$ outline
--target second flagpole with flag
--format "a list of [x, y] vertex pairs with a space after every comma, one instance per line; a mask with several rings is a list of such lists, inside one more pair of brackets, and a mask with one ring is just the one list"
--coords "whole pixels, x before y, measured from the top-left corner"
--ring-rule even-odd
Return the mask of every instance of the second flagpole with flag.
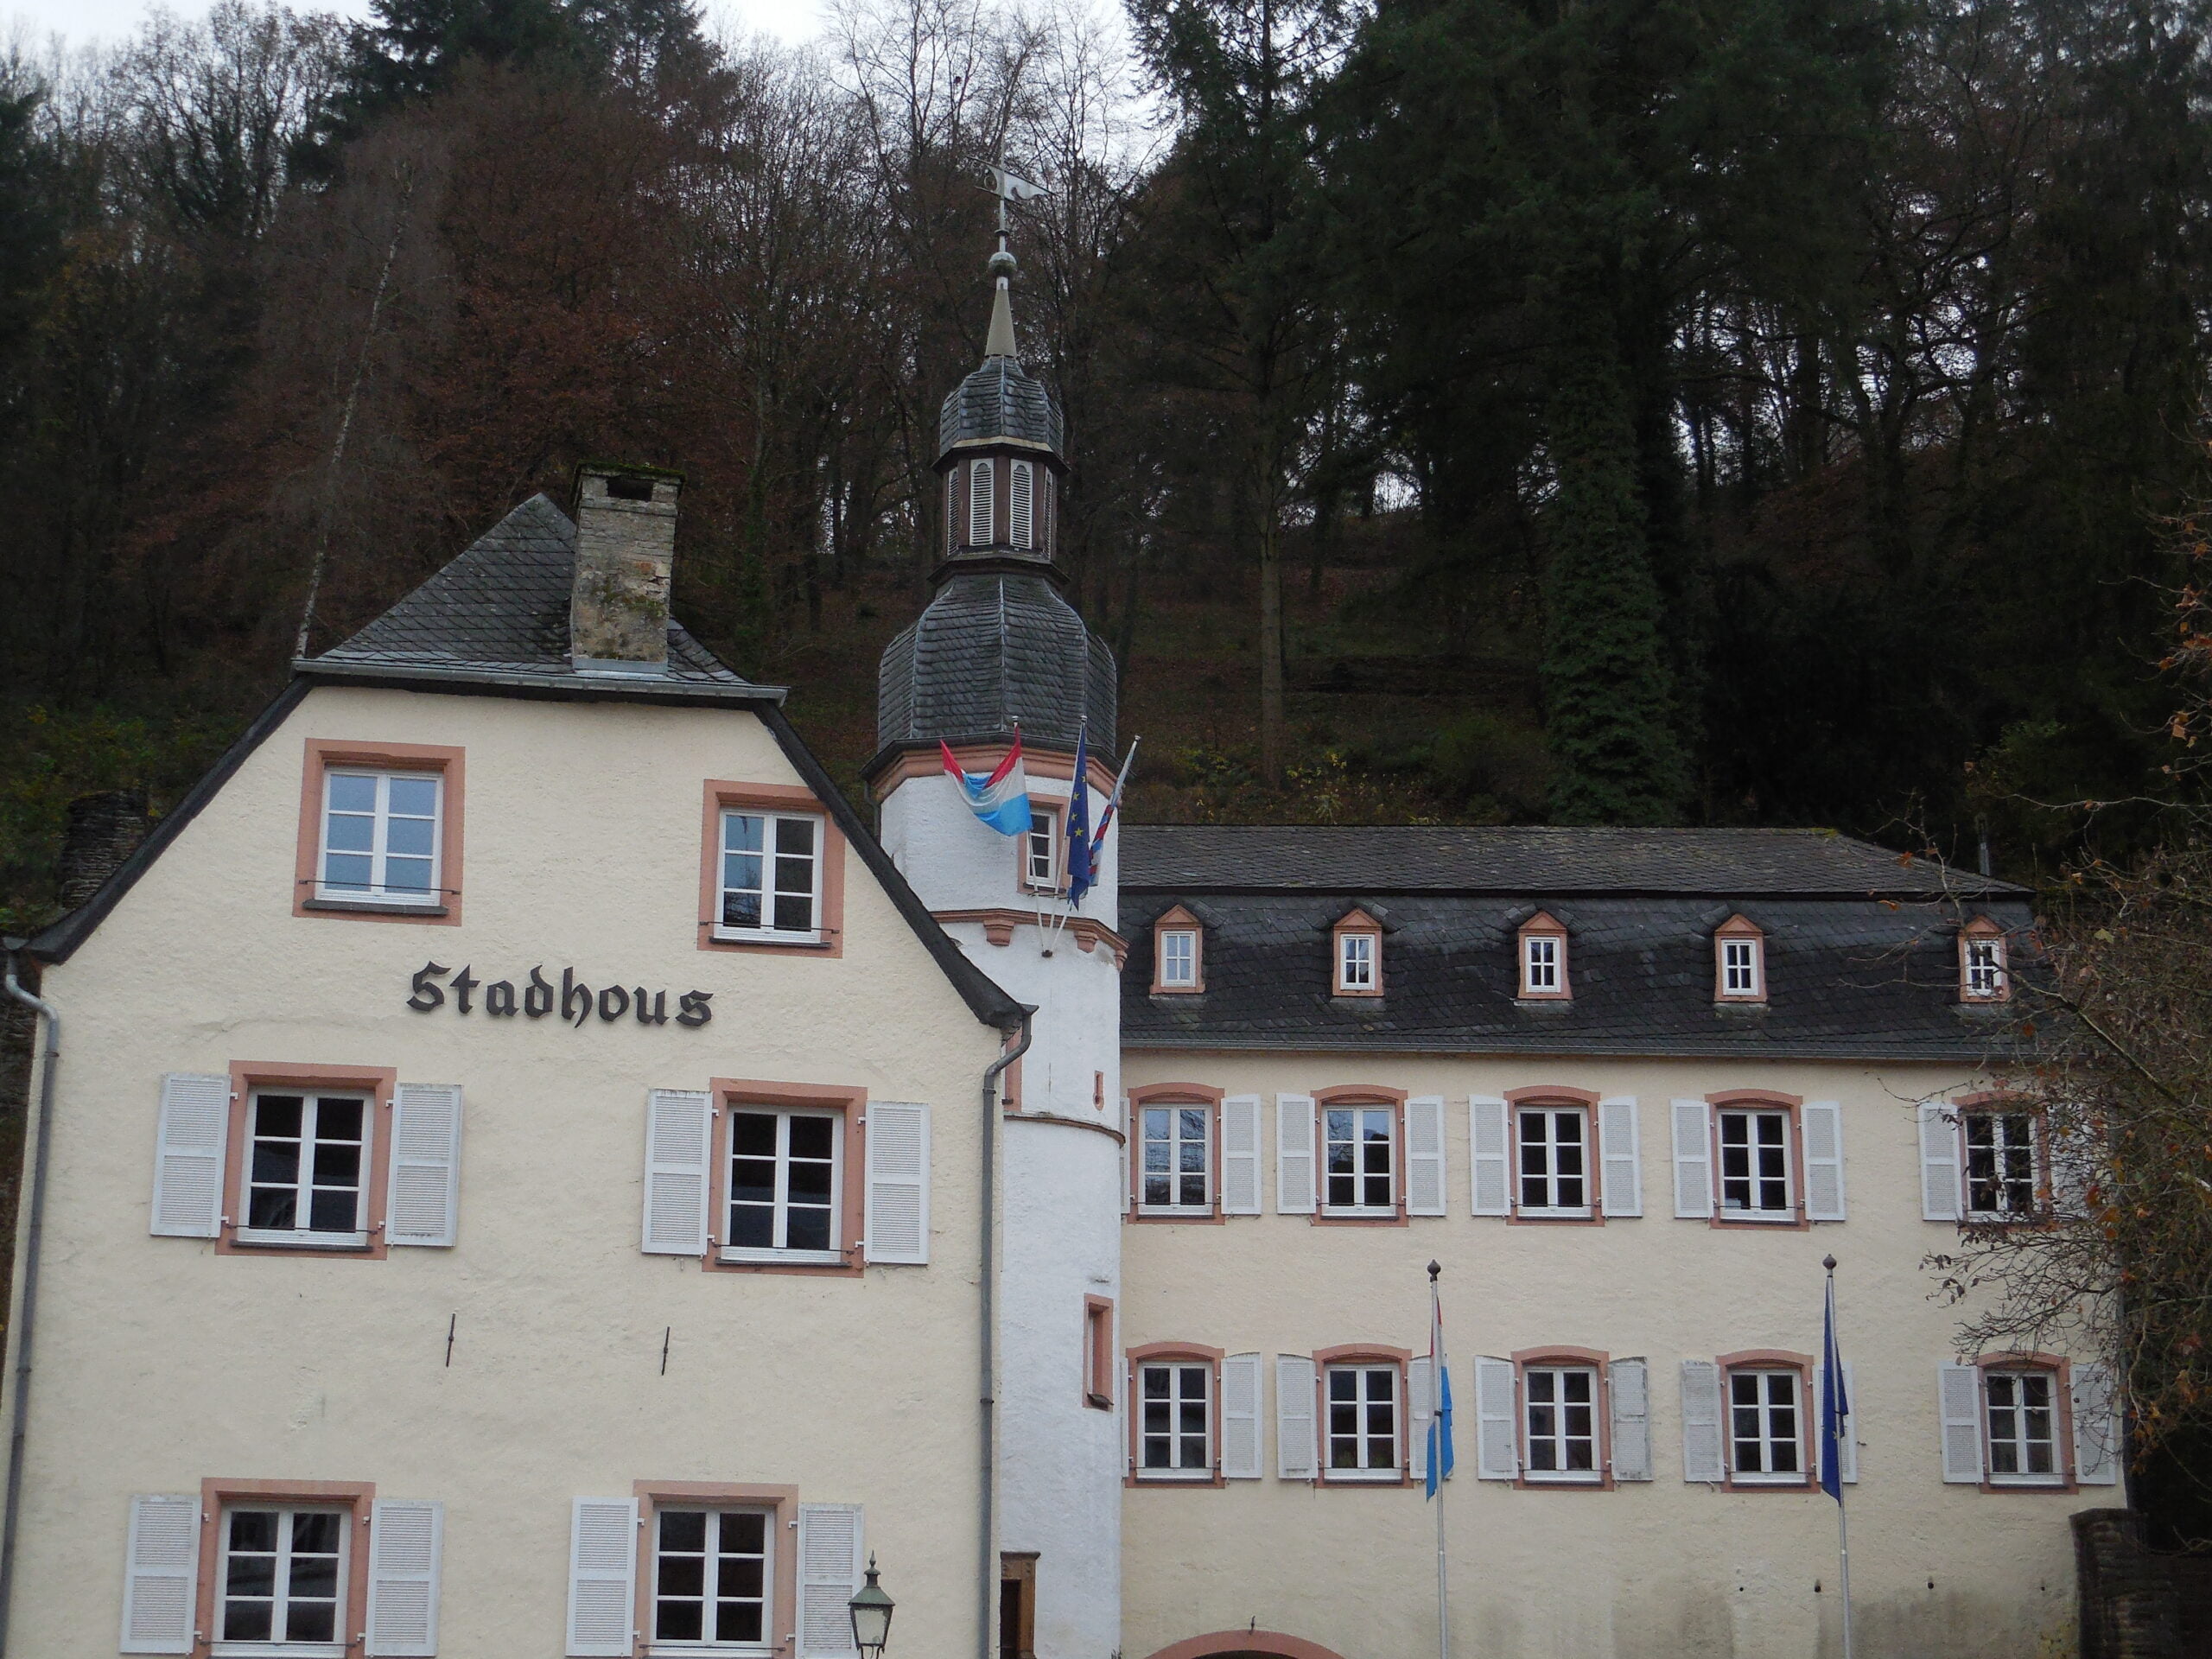
[[1821, 1363], [1821, 1403], [1819, 1484], [1838, 1504], [1840, 1592], [1841, 1597], [1843, 1659], [1852, 1659], [1853, 1649], [1848, 1538], [1843, 1493], [1843, 1437], [1848, 1430], [1850, 1410], [1836, 1325], [1834, 1274], [1836, 1258], [1831, 1254], [1822, 1259], [1826, 1274], [1823, 1345]]
[[1429, 1423], [1425, 1450], [1426, 1496], [1435, 1503], [1437, 1598], [1440, 1659], [1449, 1659], [1449, 1617], [1443, 1484], [1452, 1475], [1454, 1459], [1452, 1429], [1452, 1397], [1442, 1333], [1439, 1284], [1440, 1264], [1433, 1260], [1427, 1265], [1432, 1308], [1429, 1379]]

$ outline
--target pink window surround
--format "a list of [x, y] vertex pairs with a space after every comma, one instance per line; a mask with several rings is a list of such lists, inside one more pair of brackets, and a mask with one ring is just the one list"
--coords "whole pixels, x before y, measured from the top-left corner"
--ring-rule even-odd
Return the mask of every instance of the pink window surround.
[[[1149, 994], [1156, 995], [1198, 995], [1205, 991], [1205, 930], [1196, 916], [1185, 907], [1177, 904], [1153, 924], [1154, 974]], [[1166, 984], [1161, 979], [1163, 935], [1171, 932], [1189, 932], [1192, 937], [1192, 982], [1186, 984]]]
[[[699, 913], [696, 943], [699, 950], [837, 958], [842, 955], [845, 839], [823, 804], [806, 787], [710, 779], [704, 784]], [[818, 944], [762, 942], [715, 938], [714, 931], [720, 905], [721, 813], [725, 810], [812, 815], [820, 820]]]
[[[1960, 931], [1957, 945], [1960, 999], [1962, 1002], [1980, 1005], [2000, 1004], [2011, 1001], [2012, 978], [2008, 944], [2005, 930], [1986, 915], [1974, 918]], [[1970, 988], [1969, 946], [1975, 944], [1994, 944], [1997, 956], [1998, 989], [1993, 993], [1977, 992]]]
[[[1222, 1105], [1224, 1090], [1196, 1083], [1167, 1083], [1135, 1088], [1128, 1091], [1129, 1117], [1127, 1142], [1129, 1192], [1128, 1220], [1133, 1223], [1192, 1225], [1226, 1224], [1222, 1205]], [[1141, 1199], [1143, 1132], [1142, 1110], [1147, 1105], [1203, 1106], [1207, 1114], [1207, 1173], [1210, 1203], [1205, 1210], [1174, 1213], [1143, 1212]]]
[[[1503, 1091], [1508, 1108], [1509, 1205], [1507, 1224], [1542, 1227], [1584, 1227], [1605, 1225], [1600, 1192], [1602, 1169], [1598, 1144], [1597, 1108], [1601, 1096], [1596, 1092], [1566, 1085], [1537, 1085]], [[1586, 1217], [1528, 1215], [1522, 1214], [1518, 1158], [1518, 1112], [1522, 1108], [1580, 1108], [1583, 1112], [1586, 1198], [1590, 1213]]]
[[[1380, 922], [1363, 908], [1355, 907], [1332, 926], [1330, 980], [1332, 997], [1381, 997], [1384, 991], [1383, 931]], [[1349, 936], [1363, 936], [1370, 940], [1371, 986], [1349, 988], [1343, 979], [1343, 940]]]
[[[1768, 980], [1764, 931], [1738, 912], [1722, 924], [1713, 934], [1715, 1002], [1761, 1006], [1768, 1001]], [[1730, 991], [1726, 983], [1726, 946], [1729, 942], [1750, 942], [1753, 948], [1755, 991]]]
[[[1189, 1342], [1163, 1341], [1131, 1347], [1124, 1355], [1128, 1406], [1127, 1487], [1169, 1488], [1221, 1488], [1226, 1485], [1221, 1465], [1221, 1364], [1226, 1351], [1217, 1347]], [[1141, 1454], [1141, 1367], [1145, 1363], [1199, 1364], [1208, 1366], [1208, 1458], [1211, 1478], [1160, 1476], [1146, 1478], [1140, 1475]]]
[[[1981, 1441], [1981, 1461], [1984, 1472], [1980, 1490], [1986, 1494], [2078, 1494], [2072, 1412], [2071, 1361], [2062, 1356], [2035, 1351], [2009, 1351], [1980, 1354], [1974, 1362], [1982, 1376], [1977, 1393], [1977, 1431]], [[2054, 1459], [2060, 1465], [2063, 1479], [1995, 1481], [1991, 1475], [1992, 1459], [1988, 1437], [1987, 1373], [1993, 1370], [2044, 1371], [2052, 1375], [2054, 1402]]]
[[1033, 793], [1029, 798], [1032, 813], [1045, 815], [1051, 823], [1053, 879], [1049, 884], [1036, 883], [1030, 877], [1028, 865], [1028, 831], [1014, 837], [1016, 857], [1016, 880], [1020, 892], [1039, 894], [1058, 894], [1066, 892], [1067, 880], [1065, 824], [1071, 799]]
[[[709, 1245], [702, 1264], [709, 1271], [856, 1279], [864, 1275], [863, 1243], [866, 1175], [865, 1109], [868, 1092], [861, 1088], [747, 1079], [714, 1078], [709, 1084], [715, 1107], [711, 1130]], [[733, 1112], [752, 1107], [826, 1110], [842, 1116], [839, 1200], [836, 1213], [842, 1262], [822, 1263], [723, 1261], [721, 1256], [721, 1234], [728, 1224], [731, 1120]]]
[[[1523, 922], [1516, 931], [1515, 970], [1516, 1000], [1526, 1001], [1565, 1001], [1572, 999], [1568, 930], [1548, 913], [1541, 910]], [[1556, 942], [1556, 988], [1531, 988], [1529, 975], [1528, 941], [1533, 938], [1548, 938]]]
[[[1513, 1351], [1509, 1357], [1515, 1368], [1515, 1432], [1521, 1470], [1515, 1484], [1531, 1491], [1615, 1491], [1610, 1436], [1609, 1355], [1604, 1351], [1572, 1345], [1556, 1344]], [[1599, 1470], [1596, 1478], [1531, 1479], [1528, 1473], [1525, 1372], [1531, 1368], [1579, 1367], [1595, 1370], [1592, 1405], [1594, 1451]]]
[[[1407, 1091], [1378, 1085], [1356, 1084], [1324, 1087], [1314, 1090], [1315, 1115], [1314, 1166], [1316, 1188], [1312, 1224], [1357, 1227], [1409, 1227], [1407, 1205]], [[1389, 1217], [1326, 1215], [1325, 1159], [1326, 1131], [1325, 1111], [1332, 1105], [1394, 1108], [1393, 1181], [1394, 1215]]]
[[[798, 1616], [798, 1487], [792, 1485], [707, 1482], [637, 1480], [632, 1491], [639, 1503], [638, 1577], [635, 1605], [637, 1630], [646, 1634], [639, 1651], [651, 1651], [658, 1545], [657, 1510], [661, 1509], [763, 1509], [771, 1511], [773, 1586], [769, 1611], [775, 1623], [787, 1626]], [[772, 1648], [779, 1652], [791, 1646], [772, 1625], [766, 1633], [774, 1638]]]
[[1115, 1305], [1112, 1300], [1087, 1294], [1084, 1299], [1084, 1406], [1109, 1412], [1114, 1407], [1113, 1387], [1115, 1322]]
[[[386, 1257], [385, 1215], [395, 1068], [349, 1066], [285, 1062], [233, 1062], [229, 1066], [231, 1097], [220, 1231], [216, 1241], [217, 1253], [246, 1255], [308, 1255], [327, 1258], [383, 1260]], [[362, 1219], [370, 1241], [365, 1247], [329, 1247], [309, 1244], [240, 1243], [236, 1236], [245, 1215], [247, 1138], [251, 1093], [257, 1089], [358, 1093], [371, 1096], [364, 1123]]]
[[346, 1558], [346, 1586], [342, 1611], [349, 1654], [355, 1649], [351, 1634], [363, 1629], [366, 1611], [370, 1525], [376, 1488], [373, 1483], [242, 1478], [209, 1478], [202, 1479], [200, 1491], [201, 1525], [193, 1656], [205, 1656], [211, 1650], [214, 1632], [222, 1555], [222, 1525], [226, 1506], [302, 1505], [346, 1510], [351, 1516]]
[[[1331, 1346], [1314, 1351], [1316, 1398], [1314, 1403], [1316, 1486], [1343, 1489], [1402, 1486], [1410, 1483], [1409, 1444], [1410, 1426], [1406, 1371], [1412, 1355], [1408, 1349], [1382, 1344], [1357, 1343]], [[1395, 1368], [1397, 1471], [1395, 1478], [1361, 1478], [1345, 1471], [1332, 1478], [1328, 1463], [1328, 1373], [1332, 1366], [1387, 1366]]]
[[[2049, 1111], [2042, 1102], [1993, 1090], [1956, 1096], [1946, 1108], [1954, 1117], [1960, 1183], [1958, 1200], [1961, 1225], [1979, 1229], [2048, 1227], [2056, 1224], [2056, 1196], [2051, 1185]], [[2032, 1216], [1999, 1218], [1972, 1215], [1967, 1209], [1967, 1121], [1976, 1114], [2001, 1114], [2029, 1116], [2034, 1119], [2037, 1207]]]
[[[1818, 1491], [1817, 1403], [1813, 1388], [1814, 1360], [1811, 1356], [1789, 1351], [1754, 1349], [1717, 1356], [1721, 1381], [1721, 1434], [1724, 1464], [1727, 1476], [1722, 1488], [1732, 1491], [1802, 1493]], [[1730, 1379], [1737, 1371], [1793, 1371], [1797, 1378], [1798, 1457], [1802, 1474], [1802, 1479], [1748, 1479], [1738, 1483], [1735, 1473], [1731, 1421]]]
[[[1807, 1215], [1802, 1096], [1773, 1091], [1732, 1089], [1705, 1096], [1712, 1112], [1710, 1150], [1713, 1206], [1708, 1226], [1729, 1230], [1809, 1230], [1812, 1224]], [[1722, 1207], [1720, 1198], [1721, 1168], [1720, 1112], [1724, 1108], [1783, 1111], [1788, 1117], [1789, 1172], [1793, 1203], [1793, 1219], [1785, 1221], [1730, 1218]]]
[[[292, 915], [412, 925], [458, 925], [462, 921], [465, 782], [465, 750], [460, 747], [358, 741], [308, 738], [305, 743]], [[417, 910], [357, 907], [342, 899], [317, 899], [326, 776], [333, 767], [438, 773], [441, 777], [439, 868], [440, 904]]]

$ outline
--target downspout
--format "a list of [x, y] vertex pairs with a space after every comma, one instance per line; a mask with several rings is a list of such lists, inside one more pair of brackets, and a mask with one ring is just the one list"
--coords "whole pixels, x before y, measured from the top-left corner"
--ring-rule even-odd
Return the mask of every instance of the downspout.
[[9, 950], [3, 985], [9, 995], [45, 1018], [46, 1039], [41, 1071], [38, 1125], [32, 1155], [27, 1225], [22, 1249], [23, 1287], [14, 1333], [16, 1349], [4, 1511], [0, 1513], [0, 1655], [6, 1653], [20, 1518], [27, 1418], [27, 1399], [32, 1369], [32, 1350], [60, 1022], [57, 1008], [24, 988], [18, 979], [16, 952]]
[[994, 1659], [992, 1633], [995, 1615], [997, 1574], [993, 1572], [994, 1511], [995, 1467], [995, 1153], [998, 1078], [1031, 1047], [1033, 1007], [1021, 1011], [1019, 1041], [985, 1071], [981, 1087], [982, 1109], [980, 1304], [981, 1493], [979, 1505], [979, 1659]]

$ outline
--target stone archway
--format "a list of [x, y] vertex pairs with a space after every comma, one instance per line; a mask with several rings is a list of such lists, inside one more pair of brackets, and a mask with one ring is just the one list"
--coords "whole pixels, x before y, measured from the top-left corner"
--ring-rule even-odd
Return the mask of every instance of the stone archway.
[[1280, 1632], [1249, 1630], [1224, 1631], [1186, 1638], [1158, 1650], [1150, 1659], [1342, 1659], [1333, 1651], [1306, 1639]]

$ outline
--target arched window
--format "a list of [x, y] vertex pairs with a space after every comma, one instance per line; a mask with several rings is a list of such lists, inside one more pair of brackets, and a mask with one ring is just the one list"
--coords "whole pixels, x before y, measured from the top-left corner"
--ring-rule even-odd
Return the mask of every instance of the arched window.
[[1011, 463], [1009, 504], [1010, 542], [1015, 549], [1027, 550], [1033, 546], [1033, 462], [1017, 460]]
[[969, 543], [971, 546], [986, 547], [993, 543], [994, 517], [993, 462], [988, 459], [972, 462], [969, 469]]

